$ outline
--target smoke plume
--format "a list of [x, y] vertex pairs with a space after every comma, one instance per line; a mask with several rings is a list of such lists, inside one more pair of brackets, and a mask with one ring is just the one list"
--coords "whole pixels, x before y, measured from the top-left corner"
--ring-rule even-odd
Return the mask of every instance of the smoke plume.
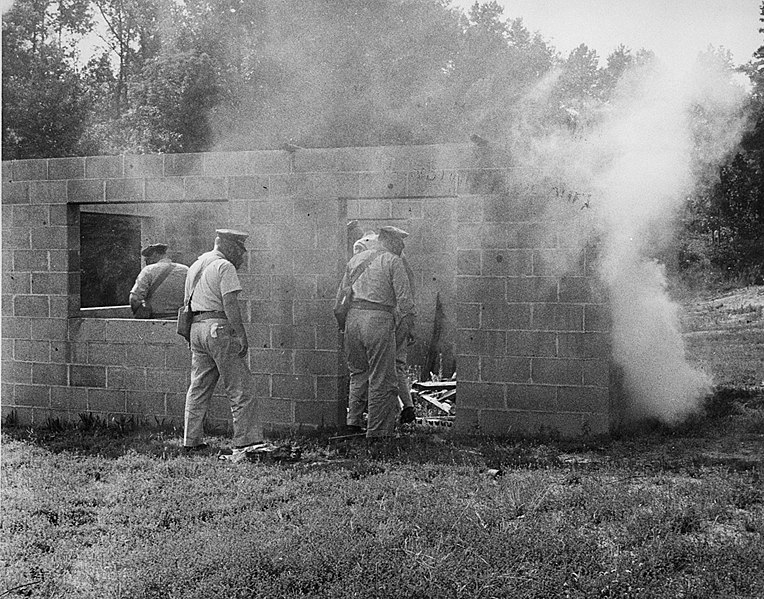
[[656, 417], [666, 422], [676, 422], [695, 411], [712, 386], [710, 378], [687, 361], [679, 321], [679, 306], [668, 297], [665, 268], [651, 257], [657, 251], [656, 241], [672, 239], [677, 215], [699, 180], [718, 170], [719, 162], [731, 151], [742, 132], [741, 109], [744, 93], [708, 56], [702, 63], [681, 73], [654, 62], [625, 74], [611, 102], [595, 106], [586, 127], [572, 135], [569, 131], [549, 136], [525, 149], [529, 166], [590, 197], [588, 210], [571, 211], [570, 206], [555, 211], [566, 210], [565, 218], [574, 218], [576, 239], [567, 243], [578, 252], [595, 241], [599, 252], [598, 273], [607, 294], [612, 316], [612, 349], [614, 362], [622, 371], [628, 418]]

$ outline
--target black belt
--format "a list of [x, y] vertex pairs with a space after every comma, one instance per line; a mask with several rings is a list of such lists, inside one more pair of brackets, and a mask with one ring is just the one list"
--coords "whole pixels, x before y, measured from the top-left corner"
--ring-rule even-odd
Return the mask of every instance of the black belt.
[[351, 308], [356, 309], [364, 310], [368, 310], [383, 311], [392, 314], [395, 312], [393, 307], [374, 302], [363, 300], [352, 300], [351, 303]]
[[199, 322], [204, 320], [213, 319], [227, 319], [226, 313], [223, 311], [204, 311], [200, 312], [195, 312], [191, 322]]

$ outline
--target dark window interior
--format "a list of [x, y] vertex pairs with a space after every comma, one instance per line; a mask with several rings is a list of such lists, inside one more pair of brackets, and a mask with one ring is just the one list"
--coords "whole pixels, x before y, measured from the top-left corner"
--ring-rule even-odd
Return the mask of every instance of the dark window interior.
[[82, 308], [125, 305], [129, 303], [129, 293], [141, 268], [141, 218], [136, 216], [80, 212], [81, 304]]

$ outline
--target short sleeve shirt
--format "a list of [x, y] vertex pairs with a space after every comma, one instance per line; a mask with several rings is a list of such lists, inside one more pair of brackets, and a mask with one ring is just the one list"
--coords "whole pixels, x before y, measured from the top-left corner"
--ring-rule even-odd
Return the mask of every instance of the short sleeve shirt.
[[234, 266], [222, 253], [215, 249], [200, 256], [190, 268], [185, 282], [185, 295], [186, 301], [191, 294], [194, 281], [198, 272], [203, 271], [199, 281], [194, 290], [190, 309], [195, 312], [206, 311], [224, 311], [223, 296], [227, 293], [241, 291], [242, 287]]
[[[181, 264], [173, 263], [168, 257], [156, 263], [148, 265], [140, 272], [130, 293], [142, 301], [148, 300], [155, 314], [168, 314], [175, 313], [183, 305], [184, 287], [188, 267]], [[149, 295], [149, 289], [168, 267], [171, 271], [156, 289]]]

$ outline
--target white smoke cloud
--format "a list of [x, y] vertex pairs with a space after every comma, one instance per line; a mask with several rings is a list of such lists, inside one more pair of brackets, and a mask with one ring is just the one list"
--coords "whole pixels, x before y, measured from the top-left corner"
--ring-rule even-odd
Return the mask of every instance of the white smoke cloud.
[[687, 361], [680, 327], [679, 308], [668, 296], [665, 269], [653, 259], [656, 240], [671, 239], [675, 218], [701, 176], [715, 169], [740, 138], [744, 124], [740, 113], [746, 91], [708, 57], [693, 68], [677, 71], [656, 63], [625, 75], [611, 103], [594, 108], [597, 114], [584, 133], [571, 136], [568, 132], [533, 143], [534, 151], [527, 153], [529, 167], [567, 183], [571, 188], [591, 193], [590, 210], [573, 212], [567, 205], [566, 217], [575, 219], [580, 238], [570, 244], [577, 252], [593, 240], [600, 245], [599, 275], [607, 291], [612, 315], [613, 362], [622, 370], [625, 390], [628, 397], [628, 418], [656, 417], [671, 424], [696, 411], [713, 384], [710, 378]]

